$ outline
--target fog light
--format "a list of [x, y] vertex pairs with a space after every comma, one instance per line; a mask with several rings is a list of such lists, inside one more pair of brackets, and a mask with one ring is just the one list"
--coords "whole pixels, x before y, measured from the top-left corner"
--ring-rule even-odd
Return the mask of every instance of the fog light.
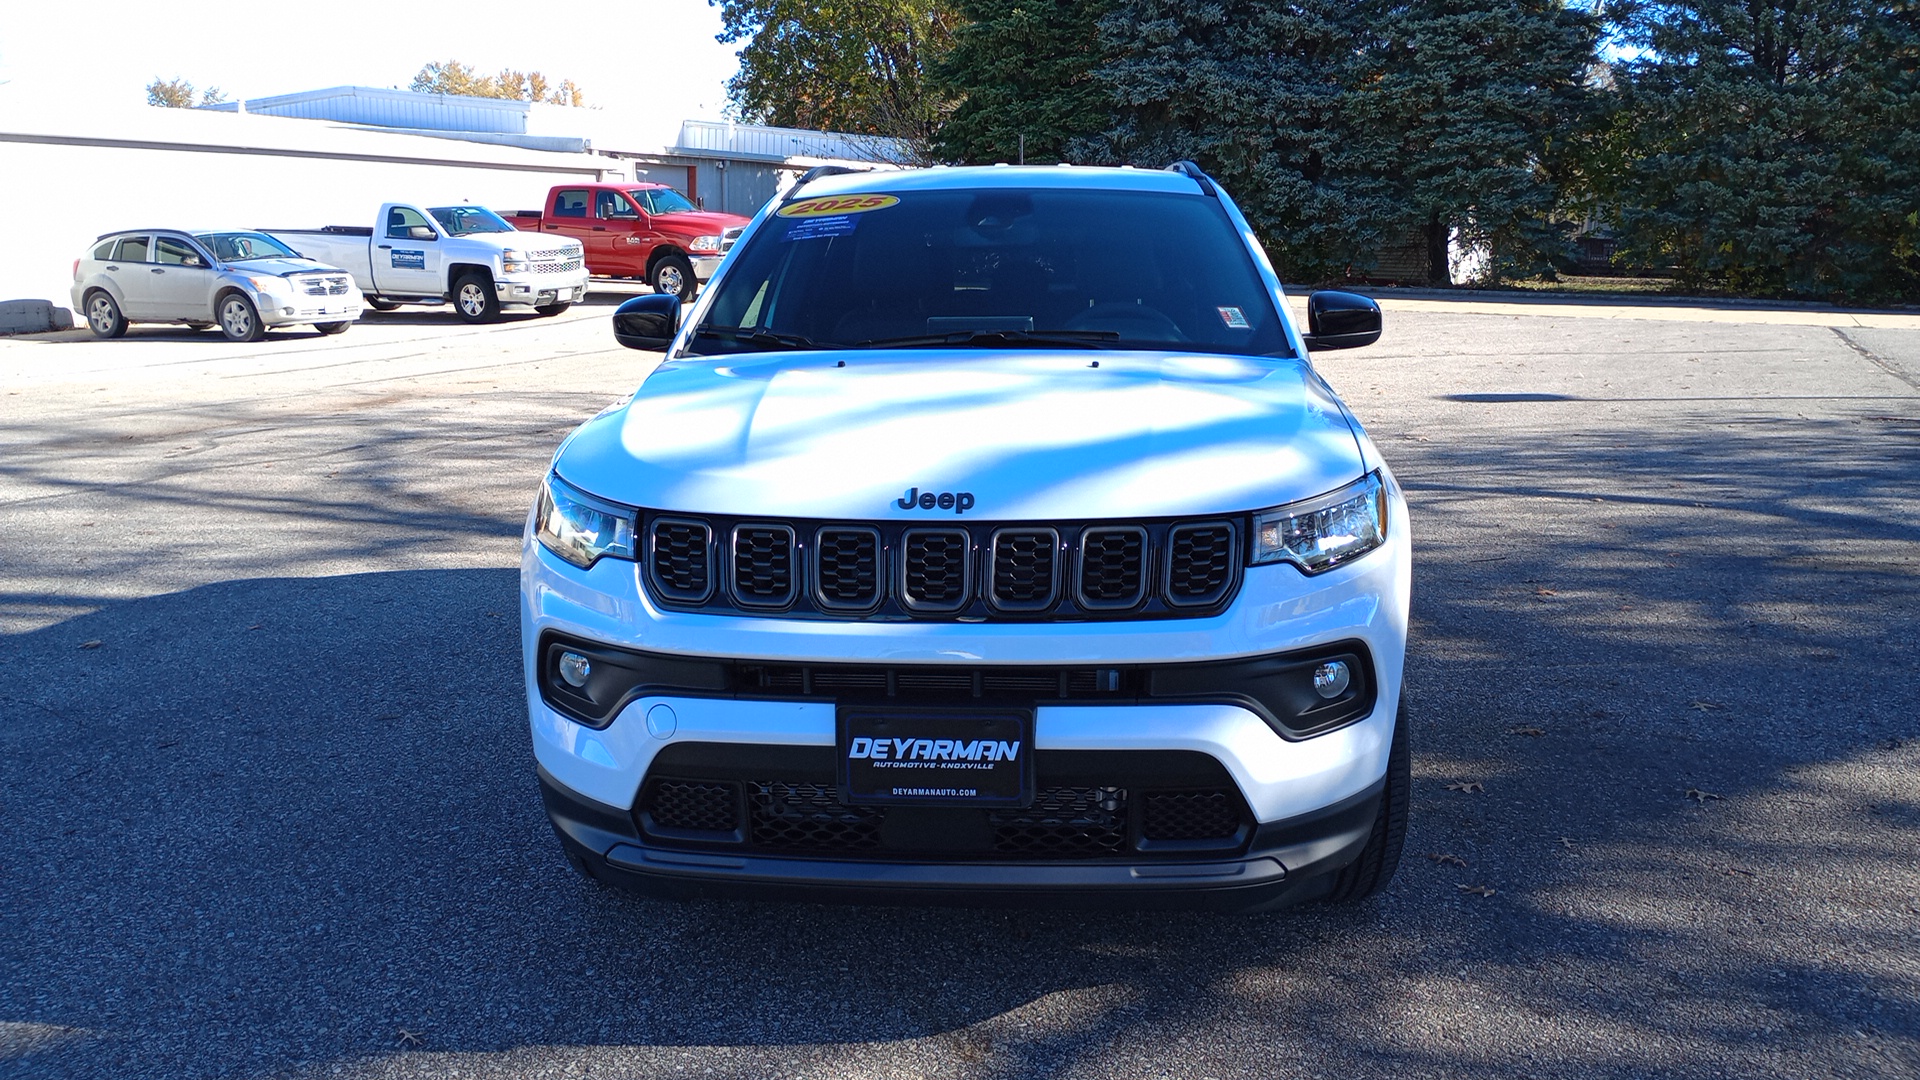
[[587, 684], [591, 670], [588, 658], [578, 653], [569, 651], [562, 654], [559, 660], [558, 667], [562, 679], [572, 687], [582, 688]]
[[1345, 693], [1351, 682], [1351, 675], [1348, 665], [1343, 661], [1334, 661], [1319, 666], [1314, 672], [1314, 688], [1321, 697], [1329, 700], [1334, 699]]

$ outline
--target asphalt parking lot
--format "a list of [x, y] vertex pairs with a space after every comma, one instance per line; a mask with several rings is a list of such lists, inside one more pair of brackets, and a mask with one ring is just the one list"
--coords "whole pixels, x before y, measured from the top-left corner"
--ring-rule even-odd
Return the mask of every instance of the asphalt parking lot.
[[1416, 755], [1413, 818], [1400, 877], [1374, 902], [1253, 917], [653, 902], [600, 891], [565, 868], [538, 804], [518, 668], [515, 594], [520, 524], [551, 450], [570, 427], [631, 389], [649, 358], [612, 346], [606, 293], [562, 316], [473, 328], [425, 308], [369, 315], [342, 338], [279, 333], [256, 345], [155, 327], [106, 343], [76, 333], [0, 341], [0, 1078], [511, 1077], [931, 1078], [1920, 1077], [1920, 318], [1392, 303], [1380, 345], [1319, 360], [1409, 489], [1417, 571], [1409, 695]]

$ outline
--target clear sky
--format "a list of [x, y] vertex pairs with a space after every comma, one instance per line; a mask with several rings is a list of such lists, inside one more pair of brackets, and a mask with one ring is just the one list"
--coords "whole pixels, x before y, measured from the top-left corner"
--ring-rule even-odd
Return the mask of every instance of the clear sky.
[[203, 5], [171, 0], [95, 0], [61, 3], [9, 0], [0, 28], [0, 103], [145, 104], [145, 87], [154, 77], [186, 79], [197, 87], [219, 86], [231, 101], [344, 85], [405, 88], [424, 63], [456, 59], [489, 74], [504, 68], [543, 72], [553, 84], [570, 77], [585, 91], [587, 105], [667, 114], [673, 119], [719, 119], [725, 100], [724, 84], [736, 69], [735, 46], [716, 43], [720, 14], [703, 0], [603, 0], [569, 3], [468, 0], [430, 5], [393, 0], [331, 0]]

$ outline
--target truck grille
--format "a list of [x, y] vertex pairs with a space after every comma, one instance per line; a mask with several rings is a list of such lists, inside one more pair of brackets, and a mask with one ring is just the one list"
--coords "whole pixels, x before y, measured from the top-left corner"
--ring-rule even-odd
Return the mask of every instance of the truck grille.
[[564, 273], [577, 271], [583, 266], [583, 260], [578, 256], [567, 259], [552, 261], [540, 261], [537, 256], [528, 266], [533, 273], [544, 274]]
[[1240, 581], [1242, 525], [1232, 520], [1082, 525], [918, 525], [888, 522], [838, 524], [649, 516], [646, 581], [657, 600], [669, 607], [749, 611], [810, 618], [892, 617], [918, 619], [1157, 618], [1201, 616], [1226, 607]]

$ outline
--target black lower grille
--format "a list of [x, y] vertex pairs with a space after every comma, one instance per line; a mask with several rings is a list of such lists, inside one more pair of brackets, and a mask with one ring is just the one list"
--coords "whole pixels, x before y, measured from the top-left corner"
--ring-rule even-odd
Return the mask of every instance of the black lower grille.
[[1242, 826], [1238, 801], [1229, 791], [1208, 791], [1164, 791], [1147, 793], [1142, 800], [1142, 836], [1149, 840], [1197, 840], [1232, 838]]
[[693, 781], [664, 780], [651, 783], [640, 805], [654, 827], [669, 830], [732, 832], [738, 828], [737, 811], [737, 784]]
[[862, 851], [879, 847], [882, 813], [878, 808], [842, 806], [835, 788], [827, 784], [760, 782], [749, 785], [749, 843], [756, 848], [803, 851]]
[[990, 815], [996, 852], [1011, 857], [1052, 858], [1081, 858], [1120, 855], [1129, 849], [1126, 790], [1115, 787], [1060, 787], [1041, 790], [1032, 806], [1018, 810], [995, 811]]

